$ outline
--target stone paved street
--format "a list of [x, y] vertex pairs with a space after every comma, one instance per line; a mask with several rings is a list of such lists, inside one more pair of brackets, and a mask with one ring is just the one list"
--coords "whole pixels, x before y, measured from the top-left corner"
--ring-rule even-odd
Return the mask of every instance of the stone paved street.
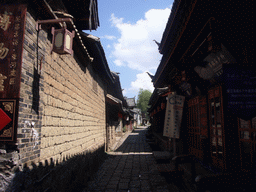
[[98, 171], [93, 181], [89, 182], [88, 188], [84, 191], [123, 191], [138, 192], [136, 191], [147, 192], [151, 191], [154, 192], [168, 192], [168, 186], [164, 177], [161, 176], [157, 169], [156, 162], [153, 155], [150, 146], [147, 144], [145, 135], [146, 131], [146, 128], [142, 127], [136, 129], [132, 132], [128, 134], [123, 138], [123, 142], [119, 143], [119, 145], [114, 152], [110, 152], [108, 158], [102, 165]]

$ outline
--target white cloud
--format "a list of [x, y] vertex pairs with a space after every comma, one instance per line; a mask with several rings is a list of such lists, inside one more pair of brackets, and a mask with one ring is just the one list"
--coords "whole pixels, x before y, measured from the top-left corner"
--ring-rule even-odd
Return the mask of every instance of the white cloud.
[[137, 21], [135, 24], [127, 23], [123, 22], [124, 18], [117, 18], [113, 13], [111, 16], [112, 27], [113, 26], [117, 28], [121, 35], [120, 37], [114, 45], [114, 49], [112, 53], [113, 57], [117, 60], [114, 63], [119, 66], [127, 66], [132, 69], [138, 70], [142, 72], [146, 71], [155, 71], [160, 62], [161, 56], [158, 51], [158, 48], [154, 41], [154, 39], [160, 42], [164, 30], [171, 10], [169, 7], [165, 9], [151, 9], [145, 13], [145, 18]]
[[136, 92], [137, 94], [140, 89], [144, 89], [144, 90], [146, 89], [151, 91], [152, 93], [154, 89], [153, 84], [151, 81], [151, 79], [147, 73], [145, 72], [141, 73], [136, 75], [137, 79], [135, 81], [131, 82], [131, 88], [130, 86], [129, 91]]
[[124, 66], [123, 62], [120, 60], [115, 60], [114, 63], [118, 66]]
[[116, 26], [122, 24], [123, 20], [123, 18], [116, 18], [114, 15], [114, 13], [111, 14], [111, 19], [110, 19], [112, 22], [112, 26]]
[[105, 35], [100, 37], [102, 39], [106, 38], [104, 39], [113, 40], [117, 38], [115, 36]]

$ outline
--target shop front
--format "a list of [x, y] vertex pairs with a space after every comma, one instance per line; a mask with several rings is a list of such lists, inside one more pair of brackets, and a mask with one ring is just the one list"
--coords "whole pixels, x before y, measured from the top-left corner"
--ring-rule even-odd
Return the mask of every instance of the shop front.
[[[160, 89], [164, 87], [168, 87], [170, 92], [174, 92], [178, 95], [185, 97], [183, 112], [179, 129], [179, 138], [177, 139], [172, 135], [168, 137], [177, 141], [173, 146], [173, 151], [177, 151], [176, 156], [187, 156], [194, 161], [199, 162], [203, 167], [212, 171], [212, 173], [238, 173], [242, 175], [250, 174], [246, 176], [246, 181], [254, 179], [256, 166], [255, 155], [255, 146], [256, 96], [255, 92], [256, 84], [255, 67], [253, 67], [253, 41], [249, 40], [253, 37], [251, 11], [252, 2], [247, 1], [245, 4], [241, 1], [235, 3], [231, 1], [224, 5], [219, 1], [215, 2], [201, 1], [190, 1], [176, 0], [173, 5], [173, 9], [163, 35], [159, 50], [163, 56], [153, 80], [155, 89]], [[154, 112], [157, 108], [157, 103], [150, 108], [152, 117], [151, 122], [158, 121]], [[220, 16], [225, 14], [225, 18]], [[231, 11], [230, 6], [234, 8]], [[165, 114], [165, 122], [167, 117]]]

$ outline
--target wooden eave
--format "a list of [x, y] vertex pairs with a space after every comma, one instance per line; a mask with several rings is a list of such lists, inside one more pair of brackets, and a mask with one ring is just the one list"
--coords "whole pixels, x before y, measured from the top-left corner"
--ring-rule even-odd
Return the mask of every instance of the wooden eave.
[[76, 25], [78, 30], [96, 30], [99, 26], [98, 8], [98, 4], [97, 0], [77, 0], [73, 1], [67, 0], [62, 0], [63, 3], [67, 9], [69, 14], [70, 14], [74, 17], [74, 21]]
[[[200, 0], [195, 1], [191, 1], [195, 6], [186, 11], [191, 12], [187, 16], [183, 18], [185, 24], [179, 26], [180, 32], [175, 34], [171, 34], [171, 29], [177, 27], [175, 26], [168, 26], [170, 29], [166, 30], [163, 38], [164, 42], [162, 46], [163, 57], [155, 75], [154, 84], [155, 87], [160, 87], [164, 85], [164, 81], [174, 66], [182, 70], [187, 69], [193, 65], [193, 61], [190, 59], [191, 53], [193, 53], [201, 43], [200, 37], [202, 39], [206, 38], [210, 31], [215, 31], [215, 41], [225, 44], [223, 45], [235, 56], [238, 61], [243, 62], [245, 57], [248, 63], [253, 63], [253, 52], [254, 48], [253, 43], [253, 1], [237, 1], [235, 2], [230, 0], [224, 2], [219, 0], [212, 2]], [[202, 34], [201, 32], [204, 26], [211, 17], [215, 17], [216, 25], [212, 28], [215, 30], [205, 30]], [[173, 25], [180, 23], [178, 22], [173, 22]], [[197, 44], [191, 46], [192, 42]], [[203, 54], [199, 60], [203, 58]], [[198, 38], [196, 43], [195, 38]], [[244, 48], [246, 48], [246, 54], [245, 52]], [[168, 30], [170, 34], [167, 34]], [[201, 35], [197, 37], [199, 33]], [[181, 9], [182, 6], [178, 7]]]
[[158, 105], [156, 104], [159, 104], [160, 100], [161, 102], [166, 99], [162, 97], [165, 97], [170, 93], [169, 88], [165, 87], [167, 88], [158, 88], [154, 89], [154, 90], [150, 98], [148, 106], [149, 104], [150, 108], [146, 111], [150, 112], [154, 110]]
[[110, 87], [108, 91], [108, 93], [110, 93], [114, 96], [122, 101], [124, 107], [127, 107], [127, 103], [123, 96], [120, 80], [119, 75], [114, 72], [111, 72], [112, 75], [114, 79], [114, 84], [110, 85]]
[[90, 55], [93, 57], [92, 66], [96, 72], [100, 75], [101, 78], [106, 78], [104, 79], [111, 83], [112, 86], [115, 82], [110, 70], [106, 59], [104, 50], [100, 42], [99, 38], [95, 37], [90, 38], [89, 34], [83, 33], [85, 32], [80, 31], [79, 33], [81, 34], [81, 38]]

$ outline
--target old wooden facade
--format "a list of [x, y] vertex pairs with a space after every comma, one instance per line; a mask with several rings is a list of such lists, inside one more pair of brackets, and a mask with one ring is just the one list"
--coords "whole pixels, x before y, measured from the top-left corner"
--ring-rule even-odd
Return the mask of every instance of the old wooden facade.
[[[196, 161], [214, 173], [233, 173], [236, 182], [242, 174], [245, 179], [238, 184], [251, 187], [255, 184], [256, 148], [255, 136], [256, 132], [256, 98], [255, 93], [256, 89], [254, 59], [253, 28], [253, 1], [212, 1], [190, 0], [176, 0], [173, 5], [171, 13], [158, 50], [163, 56], [153, 80], [155, 90], [151, 97], [150, 104], [151, 127], [158, 139], [166, 149], [171, 150], [178, 156], [187, 154], [190, 159], [192, 155]], [[173, 93], [185, 97], [181, 124], [179, 128], [179, 137], [163, 137], [164, 132], [167, 96]], [[219, 176], [219, 180], [225, 180], [225, 177]], [[227, 175], [226, 179], [230, 179]]]

